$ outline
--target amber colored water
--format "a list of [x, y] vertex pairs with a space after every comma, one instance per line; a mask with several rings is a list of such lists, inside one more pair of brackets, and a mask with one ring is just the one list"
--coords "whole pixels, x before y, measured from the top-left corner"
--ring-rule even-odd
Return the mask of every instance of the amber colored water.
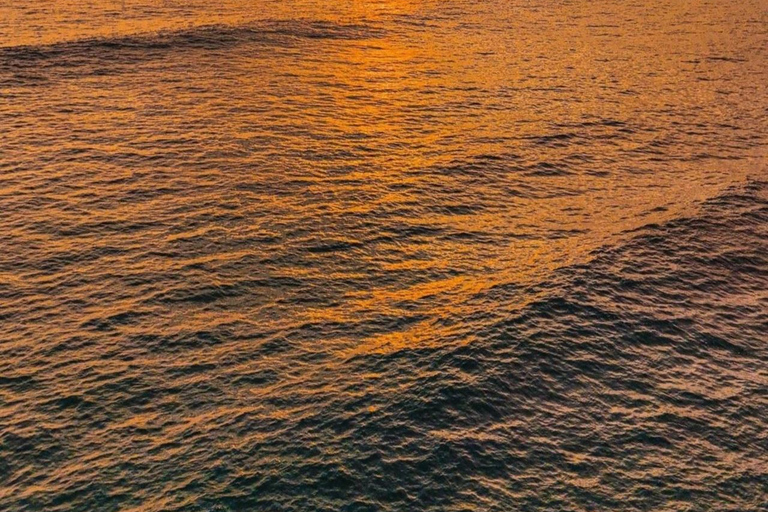
[[759, 511], [768, 503], [768, 4], [761, 0], [517, 0], [283, 0], [57, 0], [0, 2], [0, 511]]

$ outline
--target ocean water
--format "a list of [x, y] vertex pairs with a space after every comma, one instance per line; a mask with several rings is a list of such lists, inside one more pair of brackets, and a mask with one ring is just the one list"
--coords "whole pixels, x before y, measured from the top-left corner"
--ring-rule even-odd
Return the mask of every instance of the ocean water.
[[0, 511], [575, 511], [760, 511], [768, 508], [768, 7], [764, 0], [357, 0], [50, 0], [14, 0], [0, 8]]

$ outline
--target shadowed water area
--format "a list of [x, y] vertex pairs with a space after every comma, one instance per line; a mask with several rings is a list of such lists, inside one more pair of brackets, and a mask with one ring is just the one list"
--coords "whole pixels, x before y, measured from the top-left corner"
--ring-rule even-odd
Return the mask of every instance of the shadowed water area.
[[454, 0], [132, 1], [19, 0], [0, 5], [0, 508], [10, 511], [630, 511], [760, 511], [768, 504], [768, 7], [765, 1]]

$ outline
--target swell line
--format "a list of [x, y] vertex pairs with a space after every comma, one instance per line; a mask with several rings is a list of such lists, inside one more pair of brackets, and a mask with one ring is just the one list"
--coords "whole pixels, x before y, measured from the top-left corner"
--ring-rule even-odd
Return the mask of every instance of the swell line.
[[87, 59], [97, 57], [101, 58], [114, 53], [127, 52], [162, 52], [186, 49], [213, 50], [249, 43], [277, 43], [290, 44], [290, 40], [315, 39], [354, 40], [367, 39], [381, 36], [381, 30], [362, 24], [342, 24], [324, 21], [269, 20], [239, 25], [204, 25], [178, 30], [164, 30], [156, 32], [102, 37], [91, 37], [50, 44], [32, 45], [23, 45], [0, 47], [0, 63], [37, 63], [51, 60], [76, 58]]

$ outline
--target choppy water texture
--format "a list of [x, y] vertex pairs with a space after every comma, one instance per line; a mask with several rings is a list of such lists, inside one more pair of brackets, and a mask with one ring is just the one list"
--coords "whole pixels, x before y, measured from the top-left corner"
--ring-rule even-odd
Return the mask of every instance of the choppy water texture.
[[768, 4], [761, 0], [533, 0], [57, 1], [18, 0], [0, 5], [0, 511], [759, 511], [768, 506], [768, 94]]

